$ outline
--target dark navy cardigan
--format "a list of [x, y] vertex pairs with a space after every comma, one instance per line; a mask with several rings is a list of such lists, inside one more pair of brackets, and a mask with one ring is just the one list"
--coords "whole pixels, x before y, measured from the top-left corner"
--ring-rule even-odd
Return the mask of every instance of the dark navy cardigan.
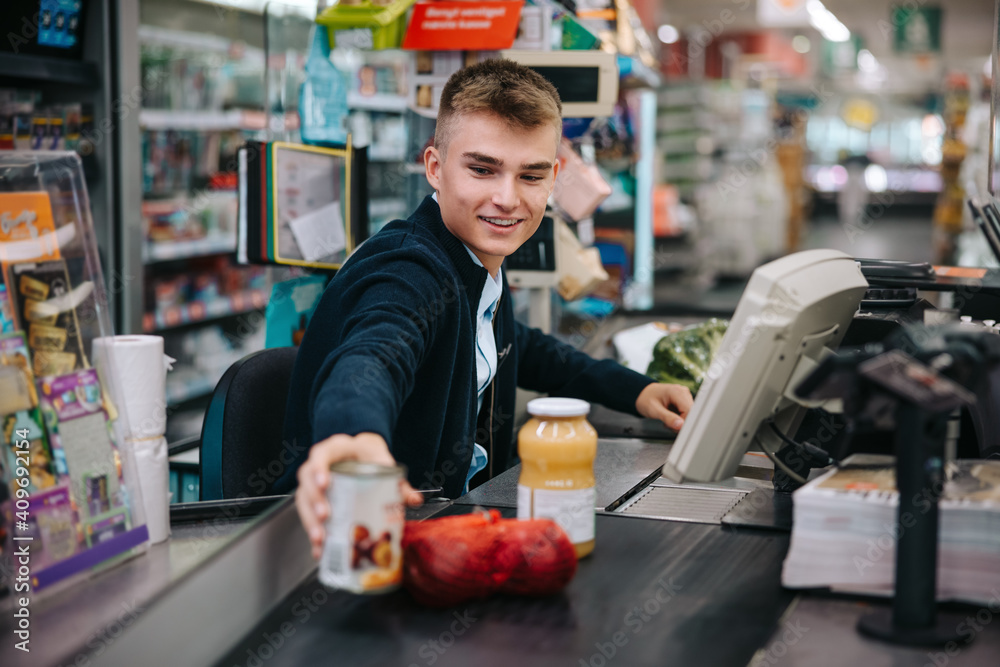
[[461, 494], [476, 441], [488, 449], [488, 468], [475, 477], [472, 487], [517, 463], [514, 433], [515, 390], [517, 386], [557, 396], [576, 397], [634, 415], [637, 396], [653, 380], [609, 360], [597, 361], [549, 336], [515, 321], [506, 279], [494, 324], [499, 361], [493, 386], [486, 389], [481, 413], [476, 415], [477, 394], [475, 350], [476, 310], [488, 273], [474, 263], [461, 241], [449, 232], [442, 221], [438, 204], [428, 196], [408, 220], [392, 222], [358, 248], [329, 284], [306, 330], [293, 372], [285, 422], [286, 450], [298, 454], [271, 491], [285, 494], [296, 486], [295, 472], [307, 456], [308, 446], [337, 433], [375, 432], [385, 438], [394, 457], [407, 467], [410, 484], [419, 488], [443, 487], [445, 496], [455, 498]]

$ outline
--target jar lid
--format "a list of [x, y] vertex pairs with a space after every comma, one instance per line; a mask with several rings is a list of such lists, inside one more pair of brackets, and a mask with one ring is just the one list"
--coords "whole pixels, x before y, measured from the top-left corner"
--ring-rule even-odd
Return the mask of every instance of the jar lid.
[[590, 410], [590, 403], [579, 399], [555, 397], [534, 399], [528, 402], [527, 407], [529, 414], [536, 416], [566, 417], [577, 416], [586, 416]]

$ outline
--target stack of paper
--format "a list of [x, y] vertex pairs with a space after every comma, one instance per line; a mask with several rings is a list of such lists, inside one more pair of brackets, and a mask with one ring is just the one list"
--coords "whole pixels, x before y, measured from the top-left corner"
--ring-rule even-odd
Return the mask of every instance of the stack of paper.
[[[898, 495], [892, 461], [886, 457], [853, 457], [846, 466], [809, 482], [794, 494], [794, 524], [790, 548], [783, 567], [782, 584], [792, 588], [827, 587], [837, 591], [891, 596], [894, 591], [896, 537], [912, 527], [919, 515], [930, 510], [935, 489], [927, 489], [916, 496], [914, 513], [898, 517]], [[963, 460], [951, 465], [940, 503], [937, 591], [938, 600], [956, 600], [982, 604], [1000, 598], [1000, 461]]]

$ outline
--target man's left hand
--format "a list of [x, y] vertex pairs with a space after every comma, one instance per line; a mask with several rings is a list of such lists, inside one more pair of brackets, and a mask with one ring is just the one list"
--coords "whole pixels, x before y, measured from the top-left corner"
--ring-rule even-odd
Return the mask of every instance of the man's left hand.
[[693, 398], [689, 389], [681, 385], [661, 383], [652, 383], [643, 389], [636, 401], [636, 409], [642, 416], [660, 420], [667, 427], [679, 431], [693, 404]]

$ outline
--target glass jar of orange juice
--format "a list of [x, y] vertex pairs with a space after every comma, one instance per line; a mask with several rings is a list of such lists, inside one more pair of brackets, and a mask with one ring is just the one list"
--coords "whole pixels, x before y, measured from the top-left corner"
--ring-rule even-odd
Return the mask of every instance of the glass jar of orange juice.
[[577, 557], [581, 558], [591, 553], [594, 547], [596, 494], [593, 468], [597, 447], [597, 434], [586, 418], [591, 406], [586, 401], [567, 398], [540, 398], [528, 402], [527, 409], [532, 418], [519, 430], [518, 451], [522, 466], [518, 484], [517, 515], [519, 519], [550, 518], [563, 528], [574, 545]]

